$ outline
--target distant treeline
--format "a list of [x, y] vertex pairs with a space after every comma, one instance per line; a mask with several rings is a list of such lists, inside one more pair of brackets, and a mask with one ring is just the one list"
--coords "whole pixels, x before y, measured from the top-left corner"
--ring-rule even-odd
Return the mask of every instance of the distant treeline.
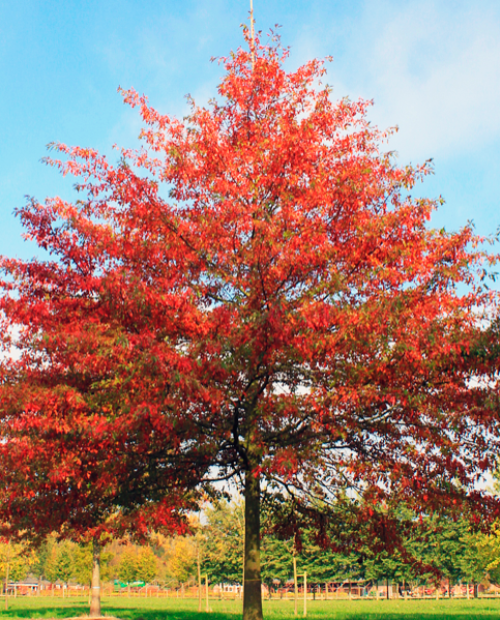
[[[500, 524], [487, 534], [475, 528], [464, 518], [453, 518], [436, 515], [421, 517], [401, 511], [392, 521], [393, 530], [363, 539], [359, 524], [350, 520], [347, 513], [344, 522], [340, 518], [341, 534], [338, 541], [333, 534], [321, 547], [318, 541], [318, 531], [312, 525], [298, 537], [282, 535], [271, 514], [264, 517], [262, 541], [262, 580], [269, 585], [285, 584], [293, 579], [293, 557], [295, 553], [298, 571], [307, 571], [309, 583], [386, 580], [416, 585], [449, 579], [451, 583], [500, 583]], [[197, 580], [198, 562], [203, 575], [207, 574], [211, 583], [241, 583], [244, 520], [242, 503], [223, 501], [209, 507], [200, 520], [193, 518], [191, 525], [192, 535], [171, 538], [152, 532], [148, 545], [135, 545], [130, 540], [112, 541], [105, 547], [101, 558], [102, 582], [118, 579], [122, 582], [142, 581], [175, 587]], [[58, 541], [52, 536], [36, 549], [17, 543], [0, 544], [0, 578], [4, 581], [8, 564], [10, 581], [22, 581], [28, 576], [49, 581], [90, 583], [92, 555], [90, 547], [67, 540]]]

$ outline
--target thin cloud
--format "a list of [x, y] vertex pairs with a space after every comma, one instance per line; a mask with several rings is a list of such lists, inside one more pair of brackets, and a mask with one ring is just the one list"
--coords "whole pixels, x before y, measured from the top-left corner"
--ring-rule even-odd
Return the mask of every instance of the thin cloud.
[[480, 148], [500, 138], [500, 20], [479, 11], [463, 11], [452, 16], [449, 10], [441, 10], [436, 3], [429, 2], [418, 7], [414, 4], [389, 23], [374, 43], [369, 66], [376, 98], [380, 104], [374, 113], [389, 125], [398, 122], [402, 132], [394, 144], [405, 154], [421, 158], [436, 155], [448, 155]]
[[328, 74], [337, 96], [363, 97], [376, 100], [370, 116], [380, 127], [399, 126], [400, 132], [391, 142], [391, 148], [397, 149], [404, 160], [420, 160], [430, 157], [452, 157], [495, 145], [500, 137], [500, 7], [492, 3], [449, 2], [436, 0], [403, 2], [369, 0], [355, 17], [334, 22], [328, 26], [317, 24], [322, 36], [301, 33], [292, 49], [304, 62], [308, 57], [334, 54], [335, 60]]

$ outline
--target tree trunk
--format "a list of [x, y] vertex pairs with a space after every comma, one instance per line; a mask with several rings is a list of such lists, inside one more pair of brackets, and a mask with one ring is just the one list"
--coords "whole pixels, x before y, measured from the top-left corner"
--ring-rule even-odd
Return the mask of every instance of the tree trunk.
[[92, 568], [91, 591], [90, 611], [89, 616], [93, 618], [101, 617], [100, 577], [100, 545], [98, 540], [94, 537], [93, 542], [93, 564]]
[[244, 558], [244, 582], [243, 605], [243, 620], [263, 620], [261, 582], [260, 555], [260, 475], [255, 476], [250, 467], [245, 476], [245, 535]]

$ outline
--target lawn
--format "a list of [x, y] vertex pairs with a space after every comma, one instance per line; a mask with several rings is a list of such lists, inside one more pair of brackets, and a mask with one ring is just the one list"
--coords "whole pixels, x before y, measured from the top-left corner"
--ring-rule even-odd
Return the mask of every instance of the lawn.
[[[312, 620], [375, 620], [466, 620], [480, 618], [500, 618], [500, 600], [430, 600], [382, 601], [308, 601], [308, 618]], [[114, 616], [128, 620], [207, 620], [207, 614], [197, 612], [198, 604], [196, 600], [188, 599], [133, 599], [104, 597], [102, 606], [104, 615]], [[83, 615], [89, 611], [86, 602], [69, 599], [41, 597], [9, 599], [9, 611], [3, 611], [3, 600], [0, 600], [0, 618], [62, 618]], [[210, 620], [233, 620], [241, 614], [241, 602], [210, 600], [212, 611], [208, 616]], [[293, 603], [284, 601], [264, 601], [264, 615], [267, 620], [293, 620]], [[300, 612], [298, 619], [303, 618]]]

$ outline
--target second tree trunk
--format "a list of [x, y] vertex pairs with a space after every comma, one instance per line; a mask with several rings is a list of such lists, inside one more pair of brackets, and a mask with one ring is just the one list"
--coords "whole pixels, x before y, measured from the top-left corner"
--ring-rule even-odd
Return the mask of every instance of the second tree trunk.
[[92, 566], [91, 589], [90, 611], [89, 616], [92, 618], [96, 618], [101, 616], [100, 578], [100, 545], [98, 539], [93, 539], [93, 557]]

